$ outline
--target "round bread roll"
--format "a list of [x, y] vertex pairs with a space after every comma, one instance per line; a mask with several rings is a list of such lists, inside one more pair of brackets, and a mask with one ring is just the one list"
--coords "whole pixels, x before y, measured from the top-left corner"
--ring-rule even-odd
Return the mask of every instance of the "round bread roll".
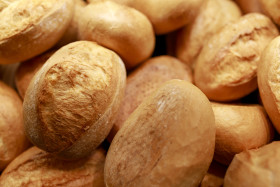
[[67, 28], [72, 18], [74, 4], [72, 0], [32, 0], [34, 1], [26, 0], [19, 0], [12, 3], [2, 11], [0, 13], [0, 64], [6, 64], [24, 61], [41, 53], [52, 47], [62, 36]]
[[172, 79], [178, 79], [185, 80], [191, 82], [193, 78], [192, 73], [190, 68], [175, 58], [170, 56], [160, 56], [149, 59], [145, 62], [128, 76], [126, 85], [125, 94], [123, 101], [119, 110], [117, 118], [115, 122], [108, 138], [107, 138], [110, 142], [129, 116], [142, 102], [144, 100], [163, 83]]
[[237, 20], [241, 17], [241, 12], [239, 8], [233, 1], [229, 0], [206, 0], [202, 5], [199, 12], [197, 16], [191, 23], [186, 26], [179, 32], [177, 36], [176, 49], [176, 56], [181, 60], [191, 66], [195, 64], [196, 59], [201, 51], [206, 42], [212, 35], [217, 33], [223, 26]]
[[[156, 34], [165, 34], [175, 30], [189, 23], [193, 19], [194, 19], [203, 1], [204, 0], [164, 0], [166, 1], [158, 0], [112, 0], [118, 3], [126, 5], [134, 8], [140, 11], [146, 15], [152, 23]], [[94, 2], [96, 0], [90, 0]]]
[[21, 98], [24, 99], [26, 91], [31, 80], [35, 74], [44, 64], [53, 54], [56, 50], [50, 50], [43, 54], [33, 58], [24, 62], [19, 65], [16, 71], [15, 78], [15, 83], [18, 91]]
[[179, 186], [198, 186], [206, 173], [211, 163], [214, 151], [215, 137], [215, 125], [213, 112], [209, 101], [203, 93], [192, 84], [186, 81], [178, 80], [172, 80], [165, 83], [148, 97], [130, 116], [113, 140], [109, 148], [106, 158], [104, 172], [106, 187], [125, 186], [158, 186], [162, 187]]
[[257, 66], [260, 61], [260, 57], [262, 52], [268, 43], [277, 36], [280, 35], [276, 27], [269, 18], [261, 14], [256, 13], [252, 13], [244, 16], [232, 24], [227, 25], [215, 35], [211, 38], [208, 41], [204, 46], [198, 58], [196, 63], [194, 77], [195, 83], [207, 96], [210, 100], [221, 101], [229, 101], [239, 99], [247, 95], [256, 89], [257, 89]]
[[280, 1], [278, 0], [259, 0], [261, 3], [261, 5], [267, 15], [269, 15], [274, 21], [276, 23], [279, 25], [280, 25]]
[[57, 51], [43, 66], [35, 75], [30, 83], [25, 96], [23, 105], [24, 125], [26, 135], [30, 139], [33, 144], [46, 151], [55, 154], [64, 159], [76, 159], [84, 157], [92, 152], [95, 148], [99, 146], [109, 133], [113, 124], [124, 93], [126, 74], [124, 65], [121, 59], [114, 52], [89, 41], [79, 41], [67, 45]]
[[0, 99], [1, 103], [0, 108], [0, 171], [2, 171], [12, 160], [26, 149], [28, 148], [29, 144], [28, 140], [24, 134], [23, 124], [22, 107], [22, 102], [16, 92], [11, 88], [2, 82], [0, 80]]
[[101, 187], [105, 187], [104, 180], [104, 173], [105, 151], [100, 148], [94, 151], [91, 156], [86, 158], [74, 161], [63, 161], [56, 158], [52, 155], [45, 152], [41, 150], [36, 147], [32, 147], [19, 156], [6, 168], [1, 176], [0, 181], [0, 186], [5, 187], [40, 186], [57, 186], [80, 187], [88, 186]]
[[81, 18], [80, 18], [83, 14], [84, 6], [85, 8], [87, 4], [85, 1], [81, 0], [74, 0], [75, 4], [73, 16], [69, 26], [68, 27], [66, 31], [63, 36], [56, 45], [56, 47], [61, 47], [68, 44], [72, 42], [74, 42], [78, 40], [78, 23], [79, 23]]
[[279, 58], [280, 48], [280, 37], [277, 37], [270, 43], [262, 54], [261, 61], [263, 62], [258, 64], [258, 83], [260, 95], [264, 106], [275, 128], [277, 129], [278, 133], [280, 133], [280, 99], [279, 82], [280, 82], [279, 78], [280, 56]]
[[225, 172], [226, 174], [227, 167], [218, 163], [214, 161], [213, 161], [210, 166], [209, 170], [208, 170], [206, 175], [204, 177], [200, 185], [200, 187], [223, 187]]
[[222, 164], [229, 165], [232, 160], [234, 155], [248, 149], [258, 148], [268, 143], [273, 139], [274, 135], [274, 130], [263, 107], [259, 105], [246, 105], [226, 104], [212, 103], [212, 105], [215, 117], [216, 129], [216, 133], [215, 152], [214, 159]]
[[265, 187], [280, 186], [280, 171], [279, 167], [280, 159], [280, 142], [278, 141], [269, 144], [264, 146], [258, 149], [253, 150], [245, 151], [235, 156], [226, 173], [224, 181], [224, 187], [247, 187], [251, 186], [258, 187]]
[[96, 1], [96, 2], [89, 4], [83, 11], [79, 24], [79, 35], [80, 39], [94, 41], [118, 53], [124, 61], [126, 68], [130, 69], [149, 57], [152, 53], [154, 49], [155, 43], [155, 39], [154, 32], [152, 26], [150, 22], [146, 16], [140, 12], [132, 8], [125, 6], [109, 1]]
[[[242, 11], [246, 14], [246, 13], [250, 13], [254, 12], [263, 13], [263, 9], [262, 9], [260, 1], [262, 0], [235, 0], [236, 2], [240, 7]], [[265, 0], [268, 1], [272, 1], [270, 0]]]

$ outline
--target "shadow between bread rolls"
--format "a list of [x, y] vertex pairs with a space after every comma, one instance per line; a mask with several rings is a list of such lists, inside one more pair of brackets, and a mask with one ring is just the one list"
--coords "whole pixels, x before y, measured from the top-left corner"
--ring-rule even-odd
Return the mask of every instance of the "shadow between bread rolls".
[[34, 76], [27, 90], [24, 100], [23, 109], [25, 133], [32, 143], [42, 149], [64, 159], [77, 159], [85, 156], [89, 154], [97, 147], [101, 144], [111, 130], [115, 117], [124, 93], [126, 74], [124, 64], [118, 55], [112, 51], [102, 47], [93, 42], [87, 41], [79, 41], [67, 45], [58, 50], [43, 66]]

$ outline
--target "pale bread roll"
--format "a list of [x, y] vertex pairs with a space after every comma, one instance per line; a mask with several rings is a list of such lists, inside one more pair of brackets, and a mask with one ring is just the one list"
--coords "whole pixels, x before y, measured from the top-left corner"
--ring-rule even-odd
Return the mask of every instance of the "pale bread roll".
[[274, 134], [274, 130], [270, 121], [263, 107], [259, 105], [228, 104], [216, 103], [212, 103], [212, 107], [214, 112], [215, 117], [216, 131], [216, 135], [215, 152], [214, 159], [222, 164], [229, 165], [232, 160], [234, 155], [248, 149], [252, 149], [260, 147], [272, 141]]
[[17, 93], [11, 88], [5, 84], [0, 80], [0, 103], [1, 101], [0, 110], [0, 172], [16, 157], [26, 149], [27, 149], [30, 143], [24, 133], [23, 125], [22, 106], [22, 102]]
[[257, 68], [258, 64], [262, 63], [260, 59], [262, 53], [264, 49], [269, 42], [279, 35], [278, 29], [268, 17], [258, 13], [253, 13], [243, 16], [235, 22], [224, 27], [219, 32], [209, 39], [203, 48], [197, 60], [195, 68], [194, 77], [195, 84], [205, 93], [210, 100], [219, 101], [230, 101], [239, 99], [247, 95], [257, 89]]
[[32, 147], [16, 158], [4, 171], [1, 176], [0, 181], [0, 187], [12, 187], [33, 186], [56, 186], [79, 187], [91, 186], [98, 187], [105, 187], [104, 180], [104, 174], [105, 151], [101, 148], [96, 150], [89, 156], [83, 159], [72, 161], [65, 161], [57, 159], [56, 157], [41, 150], [36, 147]]
[[62, 36], [66, 30], [72, 18], [74, 5], [73, 0], [31, 0], [19, 0], [12, 3], [0, 12], [0, 64], [6, 64], [24, 61], [37, 55], [51, 48]]
[[280, 56], [279, 58], [280, 48], [280, 37], [277, 37], [269, 44], [262, 54], [261, 61], [258, 66], [258, 82], [259, 90], [262, 102], [274, 126], [278, 132], [279, 134], [280, 132], [280, 97], [279, 82], [280, 82], [279, 78]]
[[30, 83], [25, 96], [23, 107], [25, 133], [32, 143], [40, 148], [56, 155], [64, 159], [77, 159], [85, 156], [91, 153], [108, 135], [112, 127], [124, 93], [126, 74], [124, 64], [118, 55], [112, 51], [102, 47], [93, 42], [85, 41], [79, 41], [67, 45], [57, 51], [44, 65], [35, 75]]
[[106, 157], [104, 173], [105, 177], [105, 183], [107, 187], [124, 186], [132, 186], [136, 187], [149, 186], [159, 187], [182, 186], [197, 187], [201, 181], [209, 168], [213, 156], [215, 140], [215, 122], [213, 113], [210, 102], [202, 92], [192, 84], [186, 81], [180, 80], [172, 80], [166, 82], [146, 99], [141, 104], [130, 116], [115, 137], [112, 142]]
[[245, 151], [235, 156], [226, 173], [224, 181], [224, 187], [247, 187], [251, 186], [256, 187], [273, 187], [280, 186], [280, 142], [276, 141], [257, 149]]
[[83, 13], [80, 19], [79, 26], [78, 25], [80, 39], [93, 41], [97, 43], [118, 53], [123, 60], [125, 64], [127, 69], [134, 67], [151, 56], [155, 46], [155, 39], [154, 32], [152, 26], [150, 22], [146, 16], [140, 12], [132, 8], [122, 5], [116, 3], [111, 1], [97, 1], [90, 4], [85, 8], [83, 9]]

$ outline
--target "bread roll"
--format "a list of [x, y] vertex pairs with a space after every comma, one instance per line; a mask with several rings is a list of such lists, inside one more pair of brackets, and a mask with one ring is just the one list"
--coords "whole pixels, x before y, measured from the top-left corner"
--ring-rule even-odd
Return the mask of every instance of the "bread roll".
[[64, 159], [76, 159], [84, 157], [94, 150], [106, 137], [110, 132], [124, 93], [126, 74], [123, 62], [115, 53], [92, 42], [86, 41], [79, 41], [67, 45], [57, 51], [34, 76], [27, 90], [24, 100], [23, 109], [25, 133], [33, 144], [46, 151], [55, 154]]
[[123, 186], [132, 186], [136, 187], [149, 186], [158, 186], [162, 187], [179, 186], [198, 186], [208, 169], [211, 162], [214, 151], [215, 131], [214, 115], [209, 101], [206, 97], [200, 90], [190, 83], [180, 80], [172, 80], [165, 83], [148, 97], [130, 116], [112, 141], [106, 158], [104, 172], [106, 187]]
[[80, 39], [94, 41], [105, 47], [109, 48], [119, 54], [124, 61], [127, 68], [130, 69], [149, 57], [152, 53], [154, 49], [155, 43], [155, 39], [154, 32], [152, 26], [150, 22], [146, 16], [140, 12], [132, 8], [125, 6], [109, 1], [96, 1], [96, 2], [89, 4], [83, 11], [79, 24], [79, 35]]
[[261, 187], [268, 186], [266, 187], [275, 186], [280, 186], [280, 181], [279, 177], [280, 173], [279, 165], [280, 161], [280, 142], [278, 141], [269, 144], [264, 146], [258, 149], [253, 150], [245, 151], [235, 156], [226, 173], [224, 183], [224, 187], [249, 187], [247, 186]]
[[205, 0], [201, 7], [199, 12], [197, 16], [191, 23], [186, 26], [178, 33], [177, 38], [176, 47], [175, 45], [176, 51], [176, 56], [182, 61], [189, 65], [194, 66], [196, 59], [201, 51], [206, 42], [210, 37], [218, 32], [224, 25], [229, 24], [233, 21], [235, 21], [241, 17], [241, 11], [235, 3], [230, 0]]
[[260, 95], [264, 106], [275, 128], [277, 129], [278, 133], [280, 133], [280, 101], [279, 82], [280, 82], [279, 78], [280, 56], [279, 58], [280, 48], [279, 50], [280, 42], [280, 37], [277, 37], [269, 44], [262, 54], [261, 61], [261, 62], [263, 62], [258, 64], [258, 83]]
[[160, 56], [149, 59], [145, 62], [128, 76], [126, 85], [125, 94], [123, 101], [119, 110], [117, 118], [109, 135], [108, 140], [111, 141], [115, 135], [129, 116], [142, 102], [144, 100], [163, 83], [169, 80], [174, 79], [180, 79], [192, 82], [192, 78], [193, 80], [191, 69], [176, 58], [169, 56]]
[[101, 187], [105, 187], [104, 182], [104, 174], [103, 174], [105, 158], [105, 151], [100, 148], [94, 151], [91, 156], [86, 158], [74, 161], [63, 161], [56, 158], [52, 155], [45, 152], [41, 150], [36, 147], [32, 147], [22, 154], [15, 159], [6, 169], [3, 173], [0, 179], [0, 187], [7, 187], [14, 186], [12, 187], [33, 186], [57, 186], [80, 187], [88, 186]]
[[51, 56], [56, 50], [50, 50], [43, 54], [26, 61], [22, 63], [21, 62], [19, 66], [17, 69], [15, 77], [15, 83], [18, 91], [21, 98], [24, 99], [26, 91], [31, 80], [35, 74], [44, 64]]
[[259, 105], [246, 105], [226, 104], [212, 103], [212, 105], [215, 117], [216, 131], [216, 135], [215, 152], [214, 159], [222, 164], [229, 165], [232, 160], [234, 155], [248, 149], [252, 149], [260, 147], [268, 143], [273, 139], [274, 135], [274, 130], [263, 107]]
[[0, 112], [0, 172], [17, 156], [25, 150], [29, 146], [29, 142], [24, 133], [23, 125], [22, 106], [22, 102], [16, 92], [11, 88], [5, 84], [0, 80], [0, 99], [1, 103]]
[[271, 17], [274, 21], [276, 23], [279, 25], [280, 25], [280, 1], [278, 0], [258, 0], [261, 2], [261, 6], [265, 13]]
[[12, 2], [17, 1], [19, 0], [0, 0], [0, 12], [5, 8], [9, 6]]
[[276, 27], [269, 18], [261, 14], [256, 13], [252, 13], [244, 16], [232, 24], [227, 25], [219, 32], [210, 39], [208, 41], [202, 50], [198, 58], [195, 69], [194, 77], [195, 83], [207, 96], [210, 100], [221, 101], [229, 101], [241, 98], [247, 95], [256, 89], [257, 89], [257, 66], [260, 62], [260, 56], [267, 44], [274, 38], [279, 35], [279, 33]]
[[74, 4], [72, 0], [59, 0], [61, 1], [53, 0], [32, 0], [34, 1], [26, 0], [19, 0], [12, 3], [0, 12], [0, 64], [6, 64], [24, 61], [41, 53], [52, 47], [62, 36], [67, 28], [72, 18]]
[[[112, 0], [118, 3], [132, 7], [144, 13], [149, 19], [152, 23], [156, 34], [165, 34], [173, 31], [187, 24], [194, 19], [203, 1], [204, 0], [164, 0], [166, 1], [158, 0]], [[96, 0], [90, 0], [94, 2]]]

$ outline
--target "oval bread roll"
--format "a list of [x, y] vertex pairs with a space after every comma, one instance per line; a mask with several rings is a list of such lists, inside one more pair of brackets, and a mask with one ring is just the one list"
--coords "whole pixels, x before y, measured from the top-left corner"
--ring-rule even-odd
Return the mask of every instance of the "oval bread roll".
[[89, 154], [106, 138], [111, 129], [124, 93], [126, 74], [124, 65], [121, 59], [115, 53], [92, 42], [86, 41], [79, 41], [67, 45], [57, 51], [44, 65], [36, 74], [29, 85], [24, 100], [23, 108], [25, 133], [32, 143], [42, 149], [48, 152], [53, 153], [64, 159], [77, 159], [85, 156]]
[[179, 59], [188, 64], [194, 66], [196, 59], [201, 51], [203, 47], [206, 42], [212, 35], [217, 33], [224, 25], [229, 24], [233, 21], [238, 20], [241, 16], [241, 12], [239, 8], [233, 1], [229, 0], [205, 0], [201, 7], [199, 12], [195, 19], [191, 23], [186, 26], [179, 32], [177, 36], [176, 49], [176, 55]]
[[222, 164], [229, 165], [232, 160], [234, 155], [248, 149], [258, 148], [268, 143], [273, 139], [274, 135], [274, 130], [263, 107], [259, 105], [246, 105], [226, 104], [212, 103], [212, 105], [215, 117], [216, 131], [216, 135], [215, 152], [214, 159]]
[[0, 171], [2, 171], [12, 160], [26, 149], [28, 148], [29, 142], [24, 133], [23, 125], [22, 106], [22, 102], [16, 92], [11, 88], [2, 82], [0, 80], [0, 99], [1, 103], [0, 108]]
[[21, 98], [24, 99], [27, 88], [32, 79], [35, 74], [54, 53], [57, 50], [51, 50], [38, 56], [26, 61], [22, 63], [21, 62], [19, 66], [17, 69], [15, 76], [15, 83], [18, 91]]
[[129, 75], [127, 78], [125, 94], [123, 101], [119, 110], [117, 118], [109, 135], [108, 140], [111, 141], [115, 135], [123, 125], [123, 124], [129, 116], [142, 102], [144, 100], [163, 83], [172, 79], [178, 79], [185, 80], [191, 82], [193, 78], [192, 75], [191, 69], [176, 58], [169, 56], [160, 56], [149, 59], [145, 62]]
[[88, 186], [101, 187], [105, 187], [104, 182], [104, 174], [103, 174], [105, 158], [105, 152], [101, 147], [93, 152], [92, 155], [86, 158], [74, 161], [65, 161], [57, 159], [56, 157], [41, 150], [36, 147], [32, 147], [16, 158], [4, 171], [1, 176], [0, 181], [0, 186], [5, 187], [40, 186], [57, 186], [80, 187]]
[[[112, 0], [118, 3], [132, 7], [140, 11], [146, 15], [152, 23], [156, 34], [165, 34], [169, 32], [173, 31], [189, 23], [193, 19], [194, 19], [203, 1], [204, 0], [164, 0], [166, 1], [158, 0]], [[93, 1], [95, 0], [90, 0]]]
[[146, 16], [140, 12], [132, 8], [125, 6], [109, 1], [97, 1], [90, 4], [85, 8], [83, 9], [83, 13], [79, 21], [79, 35], [80, 39], [94, 41], [105, 47], [110, 49], [114, 51], [119, 54], [124, 61], [125, 65], [129, 69], [135, 66], [144, 60], [151, 56], [155, 46], [155, 39], [154, 32], [152, 26], [150, 22]]
[[279, 55], [280, 51], [280, 37], [277, 37], [270, 43], [262, 54], [261, 61], [263, 63], [259, 63], [258, 68], [258, 83], [261, 99], [266, 110], [275, 128], [277, 129], [278, 133], [280, 133], [280, 98], [279, 81], [280, 83], [279, 77], [280, 59]]
[[0, 12], [0, 64], [6, 64], [24, 61], [37, 55], [49, 49], [61, 38], [68, 26], [72, 18], [74, 5], [73, 0], [31, 0], [20, 0], [12, 3]]
[[124, 186], [132, 186], [136, 187], [149, 186], [159, 187], [182, 186], [198, 186], [208, 169], [213, 157], [215, 140], [215, 128], [214, 117], [210, 102], [201, 91], [189, 82], [180, 80], [172, 80], [165, 83], [148, 97], [130, 116], [112, 141], [108, 151], [105, 163], [105, 183], [107, 187]]
[[261, 63], [260, 58], [261, 54], [270, 41], [279, 35], [279, 33], [276, 27], [269, 18], [261, 14], [256, 13], [252, 13], [244, 16], [232, 24], [226, 26], [210, 39], [208, 41], [201, 52], [196, 63], [194, 77], [195, 83], [206, 95], [210, 100], [221, 101], [228, 101], [240, 99], [257, 89], [257, 65]]
[[258, 149], [253, 150], [245, 151], [236, 155], [233, 160], [228, 169], [224, 181], [224, 187], [246, 187], [251, 186], [258, 187], [262, 187], [266, 186], [267, 187], [280, 186], [280, 164], [279, 166], [280, 160], [280, 142], [277, 141], [270, 144], [264, 146]]

